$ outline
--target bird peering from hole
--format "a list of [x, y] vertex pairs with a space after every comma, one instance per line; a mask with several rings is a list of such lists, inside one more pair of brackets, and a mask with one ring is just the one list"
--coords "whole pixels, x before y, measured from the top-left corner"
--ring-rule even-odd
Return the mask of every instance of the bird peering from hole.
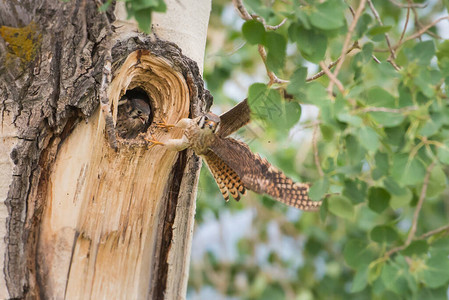
[[[250, 109], [246, 99], [228, 111], [220, 116], [218, 116], [210, 112], [193, 119], [186, 118], [181, 119], [174, 127], [184, 128], [184, 133], [181, 139], [171, 139], [163, 143], [153, 140], [148, 140], [155, 145], [165, 145], [169, 150], [181, 151], [187, 148], [193, 149], [195, 153], [204, 159], [226, 201], [229, 201], [229, 194], [238, 201], [241, 195], [245, 195], [247, 189], [260, 194], [266, 194], [283, 203], [306, 211], [319, 209], [321, 203], [310, 200], [308, 194], [309, 184], [295, 182], [258, 155], [253, 153], [245, 143], [236, 140], [227, 136], [247, 124], [250, 120]], [[159, 124], [163, 127], [172, 127], [174, 125]]]
[[151, 114], [151, 110], [150, 106], [148, 102], [148, 97], [141, 92], [135, 92], [131, 93], [127, 93], [120, 99], [118, 103], [117, 122], [116, 130], [118, 135], [122, 138], [127, 139], [135, 138], [139, 133], [144, 132], [148, 128], [150, 121]]

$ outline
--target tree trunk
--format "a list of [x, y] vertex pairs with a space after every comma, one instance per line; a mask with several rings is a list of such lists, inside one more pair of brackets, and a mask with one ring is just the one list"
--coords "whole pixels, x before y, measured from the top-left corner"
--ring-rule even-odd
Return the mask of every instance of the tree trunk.
[[[1, 231], [0, 258], [4, 271], [0, 283], [0, 298], [87, 299], [172, 299], [185, 298], [197, 183], [201, 161], [189, 150], [177, 153], [158, 146], [150, 148], [140, 138], [119, 140], [117, 152], [110, 146], [106, 132], [107, 109], [98, 109], [108, 62], [108, 53], [112, 54], [112, 80], [107, 87], [107, 96], [111, 108], [113, 124], [117, 122], [118, 101], [127, 90], [139, 88], [149, 96], [154, 122], [174, 123], [181, 118], [200, 114], [211, 106], [212, 98], [204, 86], [197, 64], [201, 66], [211, 0], [167, 1], [168, 12], [154, 16], [156, 37], [136, 33], [135, 24], [124, 20], [123, 7], [111, 5], [106, 13], [101, 13], [95, 1], [83, 0], [64, 2], [59, 0], [19, 1], [0, 0], [0, 100], [2, 105], [0, 195], [6, 205], [0, 207], [0, 217], [5, 223], [6, 230]], [[151, 125], [144, 135], [161, 140], [180, 137], [182, 133], [176, 130], [168, 131]], [[183, 56], [181, 49], [196, 61]]]

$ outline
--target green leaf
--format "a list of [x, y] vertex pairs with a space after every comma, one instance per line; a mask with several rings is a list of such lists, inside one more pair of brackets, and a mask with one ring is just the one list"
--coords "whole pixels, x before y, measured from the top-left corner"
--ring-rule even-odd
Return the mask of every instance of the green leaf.
[[328, 192], [329, 186], [329, 181], [327, 177], [322, 177], [324, 178], [321, 178], [312, 185], [309, 191], [309, 196], [312, 200], [317, 201], [321, 200], [326, 193]]
[[436, 123], [432, 120], [428, 120], [419, 131], [419, 134], [423, 136], [429, 137], [438, 132], [438, 131], [442, 124], [438, 124]]
[[377, 180], [383, 176], [385, 176], [388, 174], [389, 166], [389, 162], [388, 160], [389, 156], [385, 153], [380, 152], [376, 152], [375, 157], [375, 168], [373, 171], [372, 175], [374, 180]]
[[251, 85], [248, 92], [248, 104], [251, 110], [252, 115], [259, 119], [273, 124], [275, 120], [285, 120], [282, 118], [284, 112], [281, 101], [281, 97], [278, 91], [269, 88], [264, 84], [260, 83], [256, 83]]
[[379, 138], [376, 132], [370, 127], [365, 126], [358, 129], [358, 136], [361, 144], [364, 148], [370, 151], [376, 151], [379, 147], [380, 145]]
[[368, 29], [368, 27], [372, 21], [372, 19], [370, 15], [366, 13], [364, 13], [360, 18], [356, 26], [356, 30], [357, 36], [356, 34], [356, 39], [360, 39], [366, 32]]
[[369, 270], [368, 266], [364, 266], [364, 267], [359, 268], [356, 272], [353, 280], [351, 289], [351, 293], [356, 293], [361, 291], [364, 290], [367, 285], [368, 281], [368, 270]]
[[367, 91], [365, 96], [366, 98], [364, 102], [365, 104], [369, 106], [382, 107], [386, 107], [390, 108], [395, 107], [395, 99], [390, 93], [383, 89], [379, 87], [373, 87]]
[[370, 187], [369, 191], [368, 192], [368, 207], [372, 210], [378, 213], [382, 212], [387, 208], [389, 204], [390, 198], [391, 197], [387, 190], [381, 187]]
[[281, 299], [285, 299], [285, 292], [283, 288], [278, 284], [274, 283], [276, 284], [273, 284], [267, 285], [262, 294], [258, 299], [262, 300]]
[[324, 124], [320, 124], [320, 128], [321, 134], [324, 140], [328, 141], [332, 141], [335, 132], [332, 126], [329, 126]]
[[449, 142], [447, 142], [442, 146], [438, 147], [437, 152], [438, 159], [439, 159], [441, 163], [448, 165], [449, 165]]
[[390, 244], [396, 241], [399, 237], [399, 236], [395, 229], [389, 226], [385, 225], [380, 225], [373, 228], [373, 229], [370, 233], [370, 238], [374, 241], [378, 243], [385, 244]]
[[153, 10], [154, 9], [148, 8], [147, 9], [143, 9], [137, 10], [134, 12], [134, 17], [136, 20], [138, 24], [139, 29], [145, 33], [149, 33], [151, 30], [151, 14]]
[[327, 30], [337, 29], [341, 27], [345, 24], [344, 10], [339, 1], [327, 1], [316, 6], [316, 10], [312, 12], [312, 13], [309, 17], [311, 24], [317, 28]]
[[418, 294], [417, 295], [414, 299], [419, 300], [423, 299], [428, 300], [447, 300], [447, 287], [444, 287], [444, 286], [437, 289], [432, 289], [426, 288], [424, 287], [420, 289]]
[[445, 237], [443, 238], [437, 239], [436, 241], [432, 241], [430, 251], [432, 254], [433, 255], [444, 255], [448, 253], [449, 253], [449, 237]]
[[244, 23], [242, 27], [242, 31], [243, 35], [247, 41], [251, 44], [262, 44], [264, 43], [265, 35], [265, 29], [262, 23], [259, 22], [255, 20], [249, 20]]
[[352, 220], [354, 216], [354, 208], [350, 201], [345, 197], [344, 196], [334, 195], [335, 196], [331, 196], [328, 200], [328, 208], [330, 212], [337, 216], [345, 219]]
[[368, 32], [369, 35], [373, 36], [387, 33], [393, 27], [391, 26], [373, 26]]
[[435, 89], [433, 81], [432, 83], [431, 73], [429, 70], [425, 69], [420, 69], [419, 73], [414, 77], [414, 83], [419, 87], [425, 97], [429, 98], [433, 98], [435, 95]]
[[365, 151], [358, 141], [355, 136], [351, 135], [347, 135], [345, 139], [345, 142], [347, 149], [346, 155], [347, 161], [350, 165], [357, 165], [361, 163], [362, 159], [364, 159], [365, 155]]
[[446, 255], [433, 256], [426, 262], [426, 266], [419, 273], [419, 278], [427, 285], [432, 288], [437, 288], [447, 284], [449, 280], [449, 260], [446, 253]]
[[131, 2], [132, 8], [135, 11], [144, 10], [149, 8], [153, 11], [160, 11], [162, 8], [164, 12], [165, 11], [164, 6], [166, 9], [164, 1], [158, 0], [134, 0]]
[[109, 0], [105, 2], [99, 7], [99, 11], [102, 12], [106, 12], [111, 4], [112, 2], [112, 0]]
[[359, 269], [365, 267], [371, 263], [376, 257], [376, 255], [373, 251], [369, 246], [369, 245], [366, 241], [358, 239], [352, 239], [346, 243], [343, 251], [343, 255], [347, 264], [351, 267], [355, 269]]
[[415, 240], [417, 241], [413, 241], [408, 247], [401, 251], [401, 254], [405, 256], [421, 255], [427, 253], [429, 246], [425, 240]]
[[290, 82], [287, 87], [287, 93], [291, 94], [297, 97], [298, 99], [303, 100], [305, 99], [305, 94], [304, 94], [306, 83], [307, 72], [307, 68], [303, 67], [298, 67], [294, 72], [290, 79]]
[[330, 101], [324, 87], [318, 82], [314, 82], [309, 84], [308, 85], [306, 93], [306, 98], [304, 102], [307, 103], [313, 104], [317, 106], [322, 108], [325, 106], [329, 105]]
[[449, 40], [446, 40], [444, 41], [438, 45], [438, 52], [437, 50], [436, 55], [437, 57], [439, 62], [440, 62], [445, 58], [449, 59]]
[[408, 290], [408, 283], [406, 278], [404, 275], [404, 271], [400, 265], [388, 263], [383, 268], [381, 277], [383, 282], [387, 289], [396, 293], [400, 295], [404, 293]]
[[250, 107], [252, 112], [253, 111], [257, 111], [257, 106], [255, 105], [260, 105], [260, 101], [264, 100], [268, 94], [269, 89], [266, 84], [260, 83], [254, 83], [249, 87], [248, 92], [248, 104]]
[[358, 117], [360, 116], [353, 115], [346, 111], [344, 111], [337, 114], [337, 120], [341, 122], [349, 124], [355, 127], [360, 127], [363, 122], [362, 118]]
[[367, 43], [363, 45], [361, 55], [362, 53], [363, 62], [368, 62], [372, 60], [372, 54], [374, 50], [374, 44], [372, 43]]
[[365, 200], [365, 196], [367, 191], [367, 183], [358, 179], [353, 180], [349, 179], [346, 179], [344, 183], [345, 183], [343, 194], [346, 197], [351, 200], [351, 202], [355, 204], [363, 202]]
[[419, 65], [423, 66], [427, 66], [430, 64], [430, 60], [435, 56], [435, 50], [434, 41], [431, 40], [427, 41], [421, 42], [415, 45], [410, 53], [409, 61], [413, 61], [414, 60], [418, 62]]
[[434, 197], [439, 195], [446, 189], [447, 185], [447, 179], [445, 174], [441, 166], [437, 165], [432, 169], [427, 188], [427, 191], [426, 196], [429, 197]]
[[416, 157], [411, 158], [408, 154], [397, 154], [393, 156], [393, 163], [391, 171], [392, 176], [399, 184], [404, 185], [413, 185], [422, 182], [424, 178], [426, 172], [425, 167], [420, 160]]
[[369, 115], [378, 123], [384, 127], [395, 127], [401, 124], [405, 117], [405, 116], [399, 113], [387, 112], [369, 112]]
[[248, 94], [248, 104], [251, 110], [251, 114], [258, 119], [265, 120], [269, 118], [273, 114], [279, 115], [281, 111], [280, 107], [272, 109], [272, 104], [268, 96], [270, 90], [265, 84], [261, 83], [254, 83], [249, 87]]
[[287, 43], [286, 39], [282, 35], [275, 32], [266, 32], [264, 45], [268, 48], [267, 61], [267, 65], [270, 70], [277, 72], [284, 67], [285, 60], [286, 54], [286, 47]]
[[314, 30], [308, 30], [304, 28], [299, 26], [295, 26], [292, 24], [289, 29], [289, 35], [292, 40], [296, 42], [302, 56], [307, 60], [315, 63], [319, 63], [324, 57], [327, 47], [327, 37], [321, 33]]
[[390, 202], [390, 206], [394, 209], [396, 209], [407, 206], [411, 201], [413, 198], [413, 193], [407, 188], [403, 188], [403, 192], [399, 194], [392, 194], [392, 196]]

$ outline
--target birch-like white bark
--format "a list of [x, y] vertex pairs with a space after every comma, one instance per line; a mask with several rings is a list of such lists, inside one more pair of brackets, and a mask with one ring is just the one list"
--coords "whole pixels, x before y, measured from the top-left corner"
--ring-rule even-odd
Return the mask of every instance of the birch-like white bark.
[[[3, 116], [0, 129], [0, 204], [0, 269], [4, 270], [6, 245], [5, 241], [6, 231], [6, 220], [9, 215], [5, 202], [13, 177], [13, 172], [14, 164], [10, 155], [17, 142], [17, 129], [13, 126], [12, 117], [6, 112]], [[5, 299], [9, 297], [4, 276], [0, 276], [0, 299]]]

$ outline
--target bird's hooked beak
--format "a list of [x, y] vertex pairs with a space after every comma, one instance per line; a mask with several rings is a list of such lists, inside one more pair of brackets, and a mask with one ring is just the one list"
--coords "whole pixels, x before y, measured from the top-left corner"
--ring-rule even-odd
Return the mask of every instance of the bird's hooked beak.
[[216, 122], [215, 122], [211, 120], [207, 120], [205, 123], [205, 126], [209, 127], [209, 129], [213, 129], [216, 125]]
[[146, 119], [144, 116], [139, 116], [138, 119], [143, 123], [141, 124], [145, 124], [147, 120]]

